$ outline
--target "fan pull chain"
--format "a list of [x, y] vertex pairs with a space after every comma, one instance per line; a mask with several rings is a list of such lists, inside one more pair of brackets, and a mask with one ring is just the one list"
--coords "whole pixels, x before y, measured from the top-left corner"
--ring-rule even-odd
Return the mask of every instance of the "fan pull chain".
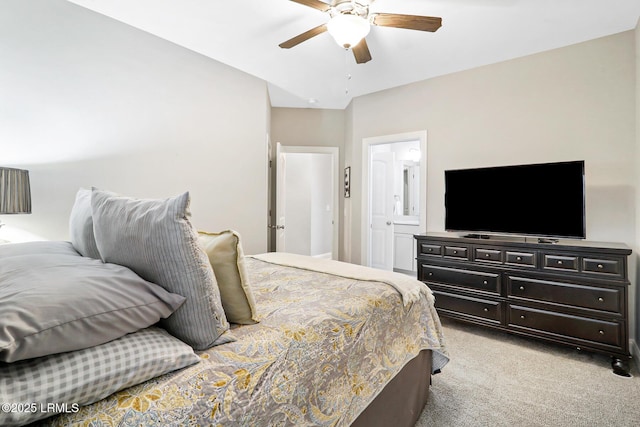
[[345, 49], [345, 62], [346, 76], [345, 91], [345, 95], [349, 95], [349, 84], [352, 77], [350, 73], [349, 53], [350, 49], [346, 48]]

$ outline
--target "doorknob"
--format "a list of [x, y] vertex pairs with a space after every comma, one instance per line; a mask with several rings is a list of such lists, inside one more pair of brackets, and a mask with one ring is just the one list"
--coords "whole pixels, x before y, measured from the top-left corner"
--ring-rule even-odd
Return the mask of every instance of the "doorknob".
[[390, 225], [393, 223], [391, 221], [387, 221], [386, 224], [386, 225]]

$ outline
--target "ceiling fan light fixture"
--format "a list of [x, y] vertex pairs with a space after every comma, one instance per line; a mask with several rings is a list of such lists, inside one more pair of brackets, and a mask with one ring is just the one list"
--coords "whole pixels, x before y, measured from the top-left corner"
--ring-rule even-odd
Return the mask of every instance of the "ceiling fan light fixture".
[[370, 24], [368, 20], [360, 16], [352, 14], [339, 14], [334, 16], [333, 16], [327, 24], [327, 30], [341, 47], [348, 49], [348, 48], [356, 46], [370, 31]]

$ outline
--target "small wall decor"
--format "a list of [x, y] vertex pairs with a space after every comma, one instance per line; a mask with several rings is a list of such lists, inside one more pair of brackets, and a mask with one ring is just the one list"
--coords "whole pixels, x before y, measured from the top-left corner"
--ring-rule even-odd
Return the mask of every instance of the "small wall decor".
[[344, 176], [344, 197], [346, 198], [350, 198], [350, 167], [346, 167], [345, 169]]

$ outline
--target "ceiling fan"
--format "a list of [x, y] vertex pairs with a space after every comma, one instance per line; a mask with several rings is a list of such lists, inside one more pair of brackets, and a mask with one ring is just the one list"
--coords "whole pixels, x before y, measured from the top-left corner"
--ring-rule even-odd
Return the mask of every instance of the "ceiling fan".
[[289, 49], [311, 38], [328, 31], [340, 46], [346, 49], [351, 49], [358, 64], [366, 63], [372, 59], [365, 37], [369, 32], [371, 25], [400, 28], [424, 31], [434, 32], [441, 27], [441, 18], [437, 17], [383, 13], [369, 13], [369, 6], [375, 0], [333, 0], [331, 5], [318, 0], [290, 0], [298, 3], [327, 13], [331, 16], [329, 21], [296, 36], [280, 44], [281, 48]]

